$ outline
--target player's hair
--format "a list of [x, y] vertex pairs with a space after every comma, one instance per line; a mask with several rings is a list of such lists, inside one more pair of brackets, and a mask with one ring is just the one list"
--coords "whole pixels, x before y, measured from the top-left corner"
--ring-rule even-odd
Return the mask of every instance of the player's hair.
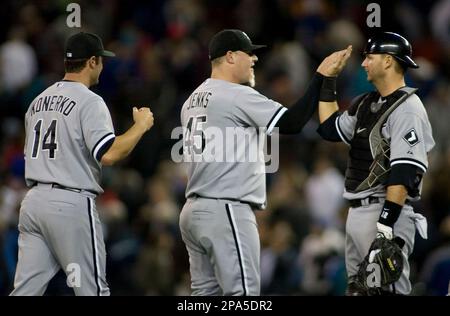
[[395, 71], [403, 75], [405, 74], [408, 68], [407, 66], [402, 63], [401, 64], [398, 60], [394, 60], [397, 62], [394, 63], [394, 67]]
[[218, 57], [212, 60], [211, 62], [212, 66], [217, 66], [219, 65], [224, 61], [225, 57], [226, 56], [220, 56], [222, 57]]
[[396, 72], [403, 75], [406, 73], [408, 66], [398, 60], [398, 59], [391, 55], [387, 54], [384, 55], [386, 56], [390, 56], [394, 62], [393, 63], [395, 72]]
[[[86, 62], [90, 59], [88, 58], [84, 58], [80, 59], [72, 59], [74, 60], [65, 59], [64, 62], [65, 72], [68, 73], [78, 73], [82, 71], [85, 68], [86, 64]], [[98, 65], [99, 62], [99, 57], [97, 56], [95, 56], [95, 60]]]

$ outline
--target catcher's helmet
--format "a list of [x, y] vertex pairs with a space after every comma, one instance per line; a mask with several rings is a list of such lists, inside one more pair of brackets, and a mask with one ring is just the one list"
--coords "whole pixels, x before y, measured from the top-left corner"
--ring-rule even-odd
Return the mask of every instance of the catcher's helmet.
[[414, 61], [411, 57], [412, 55], [412, 48], [409, 42], [402, 36], [396, 33], [390, 32], [384, 32], [370, 38], [367, 43], [364, 54], [390, 54], [395, 58], [403, 65], [407, 67], [416, 68], [420, 68]]

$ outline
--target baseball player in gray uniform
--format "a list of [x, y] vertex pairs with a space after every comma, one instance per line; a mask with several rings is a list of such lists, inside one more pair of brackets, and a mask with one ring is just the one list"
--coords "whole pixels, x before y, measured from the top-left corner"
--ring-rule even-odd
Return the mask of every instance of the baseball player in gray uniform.
[[324, 139], [332, 141], [342, 141], [350, 146], [349, 158], [345, 178], [345, 190], [344, 197], [349, 200], [350, 207], [346, 224], [346, 267], [349, 280], [348, 295], [361, 295], [355, 287], [354, 278], [358, 270], [358, 265], [368, 253], [372, 242], [376, 238], [387, 238], [400, 237], [404, 260], [404, 268], [400, 279], [392, 285], [381, 289], [380, 283], [375, 282], [368, 286], [377, 290], [370, 293], [385, 295], [397, 294], [404, 295], [411, 293], [411, 284], [409, 279], [410, 269], [407, 259], [413, 250], [416, 227], [422, 237], [426, 238], [426, 219], [420, 214], [414, 212], [410, 202], [420, 199], [422, 179], [428, 168], [427, 154], [434, 146], [431, 127], [423, 104], [413, 89], [405, 85], [404, 74], [407, 68], [419, 68], [412, 58], [412, 48], [405, 38], [396, 33], [384, 32], [369, 39], [365, 51], [365, 58], [362, 64], [367, 73], [367, 79], [376, 87], [375, 91], [356, 97], [347, 111], [339, 113], [336, 101], [335, 78], [325, 78], [319, 108], [320, 126], [318, 131]]
[[102, 230], [95, 204], [95, 198], [104, 191], [100, 187], [101, 165], [111, 165], [129, 154], [145, 132], [153, 126], [153, 116], [149, 108], [133, 108], [134, 125], [122, 135], [116, 137], [108, 108], [102, 98], [88, 88], [97, 83], [103, 67], [102, 58], [115, 56], [112, 52], [104, 50], [101, 39], [94, 34], [81, 32], [70, 37], [66, 43], [65, 54], [65, 67], [66, 73], [64, 79], [55, 83], [34, 99], [25, 115], [26, 138], [24, 151], [25, 157], [25, 176], [27, 185], [31, 188], [26, 195], [21, 205], [19, 221], [19, 251], [13, 291], [10, 295], [42, 295], [53, 276], [62, 268], [68, 276], [67, 285], [72, 286], [76, 295], [109, 295], [109, 288], [106, 280], [105, 265], [106, 256]]
[[[192, 295], [260, 295], [260, 243], [254, 211], [266, 207], [265, 165], [263, 160], [252, 161], [244, 157], [244, 152], [257, 151], [260, 155], [262, 150], [257, 144], [260, 133], [271, 134], [274, 128], [285, 134], [299, 133], [316, 109], [324, 76], [335, 76], [341, 71], [347, 58], [344, 51], [337, 52], [324, 59], [313, 78], [304, 96], [294, 104], [288, 108], [260, 94], [254, 89], [255, 79], [253, 68], [258, 59], [253, 51], [265, 46], [252, 44], [250, 39], [242, 30], [228, 29], [215, 34], [210, 43], [209, 51], [212, 68], [211, 77], [202, 83], [190, 96], [183, 105], [181, 112], [181, 122], [184, 129], [183, 139], [185, 160], [188, 166], [187, 200], [180, 215], [180, 229], [189, 255]], [[208, 161], [203, 155], [219, 135], [226, 135], [227, 129], [236, 130], [240, 128], [247, 128], [246, 139], [242, 138], [236, 143], [229, 138], [223, 139], [223, 147], [216, 144], [215, 150], [230, 158], [235, 153], [234, 159]], [[214, 131], [214, 138], [208, 133]]]

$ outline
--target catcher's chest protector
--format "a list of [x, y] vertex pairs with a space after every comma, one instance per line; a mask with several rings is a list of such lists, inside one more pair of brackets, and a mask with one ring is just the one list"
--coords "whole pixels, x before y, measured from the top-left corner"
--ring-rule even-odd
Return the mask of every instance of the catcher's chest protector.
[[389, 152], [390, 144], [382, 135], [381, 130], [389, 115], [412, 94], [417, 90], [406, 87], [396, 91], [381, 101], [379, 92], [369, 92], [360, 102], [357, 112], [357, 123], [356, 123], [353, 137], [350, 143], [349, 159], [345, 176], [345, 187], [348, 192], [358, 192], [366, 190], [379, 184], [384, 183], [387, 178], [390, 169], [389, 158]]

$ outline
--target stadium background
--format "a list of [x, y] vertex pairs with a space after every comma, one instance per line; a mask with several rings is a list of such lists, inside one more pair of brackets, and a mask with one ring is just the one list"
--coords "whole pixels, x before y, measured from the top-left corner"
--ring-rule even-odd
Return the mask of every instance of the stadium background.
[[[123, 133], [132, 123], [132, 106], [150, 106], [155, 116], [155, 124], [127, 160], [113, 167], [104, 168], [103, 181], [105, 192], [97, 201], [103, 223], [107, 249], [107, 277], [113, 295], [189, 295], [188, 257], [179, 233], [178, 216], [184, 200], [185, 176], [183, 166], [170, 161], [170, 149], [174, 142], [169, 136], [173, 128], [179, 125], [179, 110], [190, 92], [209, 75], [210, 68], [207, 56], [207, 43], [213, 34], [223, 28], [239, 28], [247, 32], [254, 42], [268, 44], [270, 48], [260, 51], [256, 68], [257, 90], [288, 106], [302, 94], [320, 60], [332, 51], [353, 43], [354, 54], [339, 79], [338, 96], [341, 108], [345, 110], [353, 96], [371, 89], [360, 66], [365, 39], [375, 30], [366, 26], [368, 1], [338, 0], [164, 0], [141, 1], [80, 1], [82, 30], [95, 32], [103, 38], [106, 46], [117, 54], [117, 58], [106, 61], [99, 85], [93, 89], [102, 96], [110, 108], [117, 133]], [[347, 205], [341, 198], [347, 150], [345, 145], [322, 142], [316, 132], [317, 119], [313, 119], [298, 136], [282, 137], [280, 147], [281, 167], [277, 173], [268, 175], [268, 210], [257, 214], [261, 239], [262, 295], [343, 295], [345, 287], [344, 248], [344, 227]], [[48, 86], [63, 77], [63, 50], [65, 37], [81, 29], [66, 27], [67, 1], [26, 1], [8, 0], [1, 3], [0, 19], [0, 295], [7, 295], [11, 289], [17, 257], [17, 221], [20, 202], [26, 191], [23, 178], [23, 116], [31, 100]], [[419, 88], [418, 93], [427, 108], [437, 145], [430, 156], [430, 168], [425, 180], [422, 201], [415, 207], [427, 216], [429, 224], [429, 240], [416, 239], [416, 248], [411, 258], [413, 295], [446, 295], [450, 278], [450, 1], [398, 1], [381, 2], [381, 30], [398, 31], [407, 37], [413, 45], [415, 59], [422, 68], [407, 73], [408, 84]], [[66, 287], [64, 275], [60, 273], [50, 284], [47, 294], [71, 295], [72, 291]]]

